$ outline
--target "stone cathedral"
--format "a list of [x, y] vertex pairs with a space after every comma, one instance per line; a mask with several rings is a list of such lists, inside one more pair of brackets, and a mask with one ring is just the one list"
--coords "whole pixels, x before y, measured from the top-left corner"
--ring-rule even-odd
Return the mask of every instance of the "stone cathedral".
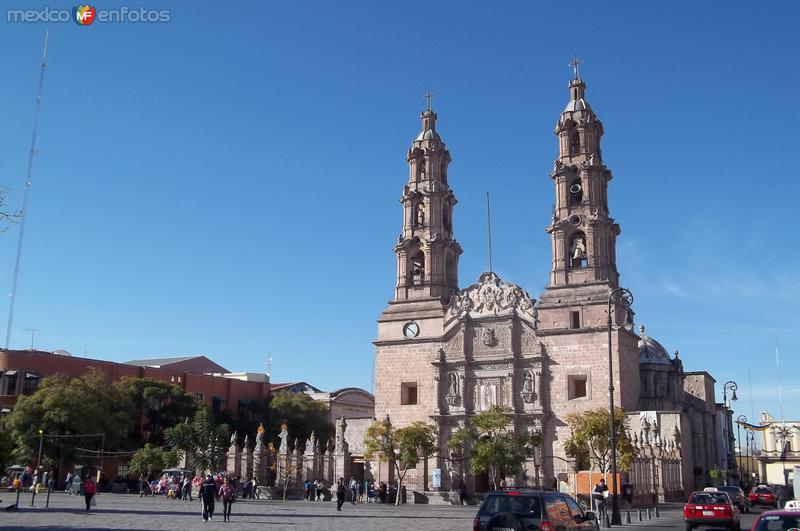
[[[483, 273], [472, 286], [459, 290], [458, 263], [462, 250], [454, 234], [453, 212], [457, 201], [449, 179], [450, 152], [437, 131], [437, 116], [430, 106], [421, 115], [421, 130], [408, 152], [409, 175], [402, 191], [402, 230], [394, 247], [397, 263], [394, 297], [379, 318], [375, 358], [376, 418], [389, 417], [397, 427], [419, 420], [437, 425], [440, 453], [407, 476], [408, 488], [423, 491], [454, 489], [459, 476], [446, 456], [445, 444], [451, 433], [466, 423], [471, 415], [497, 404], [513, 410], [515, 431], [541, 430], [544, 442], [538, 460], [531, 459], [514, 479], [517, 484], [530, 484], [540, 473], [542, 484], [553, 485], [557, 476], [573, 468], [562, 447], [570, 434], [563, 419], [569, 413], [608, 406], [608, 301], [610, 291], [619, 286], [615, 247], [620, 228], [609, 211], [608, 188], [613, 175], [603, 161], [601, 146], [603, 125], [585, 98], [586, 85], [576, 71], [569, 85], [569, 100], [555, 127], [559, 150], [551, 174], [556, 204], [547, 228], [553, 247], [549, 283], [536, 301], [522, 287], [502, 281], [494, 272]], [[666, 448], [689, 447], [698, 433], [713, 444], [713, 379], [706, 373], [684, 373], [677, 355], [671, 357], [656, 341], [622, 327], [631, 315], [625, 306], [611, 305], [615, 405], [630, 413], [636, 433], [658, 429]], [[713, 448], [684, 462], [682, 483], [690, 484], [698, 472], [694, 464], [714, 461]], [[487, 490], [486, 478], [466, 476], [471, 490]], [[377, 465], [382, 480], [392, 477], [387, 465]]]

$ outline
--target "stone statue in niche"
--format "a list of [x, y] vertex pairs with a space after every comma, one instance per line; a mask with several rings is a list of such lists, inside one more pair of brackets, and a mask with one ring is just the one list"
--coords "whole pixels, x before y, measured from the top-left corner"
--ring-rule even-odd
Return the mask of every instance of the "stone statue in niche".
[[448, 377], [448, 391], [446, 396], [446, 400], [450, 406], [454, 406], [458, 405], [460, 401], [460, 396], [459, 375], [455, 372], [451, 372]]
[[421, 203], [416, 206], [416, 225], [420, 227], [425, 225], [425, 216], [424, 205]]
[[532, 403], [535, 397], [534, 384], [534, 377], [533, 372], [529, 370], [525, 373], [523, 381], [521, 396], [524, 403]]
[[482, 341], [484, 345], [490, 348], [496, 346], [498, 342], [496, 336], [495, 330], [492, 328], [487, 328], [482, 330]]

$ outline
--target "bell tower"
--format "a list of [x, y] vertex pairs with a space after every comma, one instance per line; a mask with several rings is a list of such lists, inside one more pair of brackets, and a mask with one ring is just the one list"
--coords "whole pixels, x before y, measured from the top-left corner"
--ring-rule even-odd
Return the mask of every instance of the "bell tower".
[[394, 251], [397, 256], [397, 274], [395, 294], [395, 301], [437, 298], [446, 303], [458, 290], [458, 260], [462, 250], [459, 244], [453, 237], [453, 209], [457, 201], [448, 183], [448, 167], [451, 157], [436, 129], [437, 116], [431, 105], [432, 93], [427, 93], [428, 107], [421, 115], [422, 128], [408, 152], [409, 176], [400, 199], [403, 209], [403, 226]]
[[554, 129], [558, 139], [558, 157], [555, 162], [551, 178], [555, 184], [555, 204], [551, 223], [546, 230], [551, 235], [552, 249], [552, 265], [549, 286], [571, 286], [602, 282], [614, 287], [618, 286], [615, 246], [620, 227], [609, 214], [607, 190], [612, 174], [603, 163], [600, 143], [604, 127], [585, 98], [586, 85], [580, 77], [578, 67], [580, 63], [576, 58], [572, 64], [575, 76], [569, 83], [569, 101]]

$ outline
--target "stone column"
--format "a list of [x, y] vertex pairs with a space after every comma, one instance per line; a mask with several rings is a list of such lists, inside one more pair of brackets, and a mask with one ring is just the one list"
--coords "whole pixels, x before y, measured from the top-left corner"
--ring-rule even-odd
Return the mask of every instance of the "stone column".
[[309, 481], [313, 481], [317, 479], [316, 460], [316, 438], [314, 433], [312, 432], [311, 437], [306, 441], [304, 453], [302, 457], [303, 461], [303, 479]]
[[304, 467], [304, 454], [303, 449], [298, 438], [296, 437], [294, 447], [294, 479], [296, 480], [297, 484], [302, 485], [303, 481]]
[[242, 449], [239, 453], [239, 459], [238, 470], [242, 477], [246, 478], [250, 472], [250, 466], [247, 461], [252, 459], [249, 449], [249, 437], [246, 433], [244, 440]]
[[238, 440], [238, 436], [236, 432], [234, 432], [231, 438], [231, 444], [228, 450], [227, 454], [226, 473], [230, 475], [240, 476], [241, 472], [241, 463], [240, 461], [241, 453], [238, 448], [237, 444]]
[[256, 437], [256, 444], [253, 452], [252, 463], [252, 477], [256, 478], [260, 485], [265, 485], [267, 480], [267, 473], [266, 475], [267, 463], [265, 456], [266, 449], [263, 444], [263, 439], [265, 431], [263, 424], [260, 424]]
[[345, 434], [347, 423], [343, 415], [336, 423], [336, 431], [334, 452], [333, 456], [334, 466], [334, 482], [339, 478], [345, 478], [346, 482], [349, 478], [349, 453], [348, 444], [345, 439]]

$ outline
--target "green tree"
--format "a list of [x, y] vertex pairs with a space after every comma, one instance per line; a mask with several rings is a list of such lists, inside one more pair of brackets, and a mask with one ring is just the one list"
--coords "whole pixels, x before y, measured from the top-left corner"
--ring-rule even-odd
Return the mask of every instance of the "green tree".
[[165, 437], [167, 441], [179, 455], [185, 455], [197, 472], [204, 472], [210, 470], [219, 470], [223, 468], [229, 443], [229, 427], [225, 424], [217, 424], [210, 408], [202, 407], [195, 413], [194, 417], [166, 430]]
[[5, 423], [0, 420], [0, 471], [5, 471], [7, 467], [13, 464], [12, 462], [14, 458], [15, 443], [13, 435], [11, 431], [5, 427]]
[[[596, 464], [600, 471], [606, 474], [610, 469], [611, 434], [609, 410], [603, 408], [596, 409], [567, 415], [565, 419], [572, 432], [571, 436], [565, 443], [564, 447], [567, 455], [575, 459], [578, 469], [585, 469], [590, 467], [592, 463]], [[629, 469], [635, 456], [634, 448], [627, 434], [628, 425], [626, 416], [622, 410], [617, 407], [615, 414], [616, 448], [618, 467], [625, 471]]]
[[137, 451], [132, 458], [129, 465], [129, 469], [132, 473], [139, 474], [145, 473], [148, 476], [154, 472], [159, 471], [175, 466], [178, 460], [176, 451], [154, 446], [148, 442], [145, 446]]
[[195, 400], [176, 385], [170, 383], [149, 378], [141, 378], [126, 376], [113, 383], [114, 391], [119, 395], [121, 406], [130, 410], [139, 423], [132, 423], [130, 434], [137, 446], [148, 442], [157, 445], [162, 445], [164, 441], [164, 431], [176, 425], [183, 419], [193, 416], [197, 408]]
[[329, 407], [324, 403], [313, 399], [304, 393], [295, 393], [287, 391], [281, 391], [272, 396], [269, 403], [269, 434], [274, 445], [278, 446], [280, 442], [278, 438], [280, 427], [284, 423], [288, 426], [289, 440], [297, 439], [303, 443], [308, 439], [313, 431], [319, 441], [328, 441], [333, 435], [335, 430], [329, 419]]
[[498, 485], [498, 479], [518, 471], [533, 448], [541, 445], [541, 434], [537, 432], [518, 434], [514, 433], [512, 423], [513, 417], [511, 409], [495, 406], [476, 415], [471, 420], [472, 427], [461, 428], [455, 431], [448, 441], [447, 446], [452, 452], [463, 453], [470, 447], [470, 469], [473, 474], [487, 473], [495, 489]]
[[76, 378], [58, 374], [45, 378], [37, 391], [30, 395], [20, 396], [15, 406], [6, 419], [7, 425], [11, 430], [16, 446], [16, 457], [24, 461], [31, 461], [37, 455], [39, 443], [38, 429], [43, 430], [43, 460], [62, 465], [66, 461], [72, 461], [88, 451], [101, 450], [127, 450], [131, 448], [126, 437], [133, 419], [130, 411], [120, 405], [119, 397], [102, 371], [91, 369], [86, 375]]
[[381, 461], [388, 462], [395, 469], [397, 480], [397, 487], [396, 506], [400, 503], [402, 483], [409, 469], [415, 468], [421, 460], [426, 459], [436, 452], [436, 427], [420, 421], [415, 422], [408, 426], [401, 428], [394, 428], [388, 416], [385, 420], [374, 422], [367, 430], [364, 442], [364, 455], [367, 460], [376, 457]]

